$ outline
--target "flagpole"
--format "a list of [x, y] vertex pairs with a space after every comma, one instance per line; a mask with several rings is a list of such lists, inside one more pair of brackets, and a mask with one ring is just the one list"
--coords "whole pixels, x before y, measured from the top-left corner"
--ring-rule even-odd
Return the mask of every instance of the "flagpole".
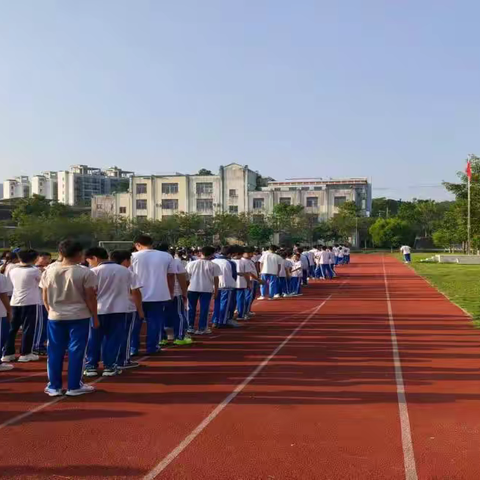
[[467, 175], [468, 181], [468, 192], [467, 221], [467, 254], [470, 255], [471, 251], [471, 173]]

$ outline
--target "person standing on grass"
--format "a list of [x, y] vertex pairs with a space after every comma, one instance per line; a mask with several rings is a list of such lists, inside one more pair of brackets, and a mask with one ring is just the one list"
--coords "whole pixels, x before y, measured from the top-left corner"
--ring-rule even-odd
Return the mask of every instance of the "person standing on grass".
[[[148, 354], [157, 353], [160, 349], [161, 335], [164, 329], [168, 304], [172, 299], [174, 291], [175, 277], [175, 268], [172, 256], [166, 251], [161, 251], [153, 249], [153, 239], [147, 235], [140, 235], [135, 241], [136, 252], [132, 254], [132, 270], [137, 275], [142, 286], [143, 309], [145, 314], [147, 329], [146, 350]], [[139, 349], [142, 319], [137, 319], [132, 336], [132, 355], [138, 355]]]
[[[2, 274], [0, 274], [0, 352], [2, 352], [7, 339], [8, 334], [9, 330], [9, 326], [12, 316], [9, 296], [8, 295], [12, 288], [9, 284], [9, 280]], [[3, 363], [0, 359], [0, 371], [8, 371], [14, 369], [13, 365], [8, 363]]]
[[404, 261], [406, 264], [411, 263], [411, 247], [407, 245], [405, 245], [400, 248], [400, 251], [403, 255]]
[[110, 253], [110, 260], [128, 269], [131, 276], [131, 286], [129, 294], [128, 309], [126, 316], [125, 330], [123, 336], [117, 363], [120, 370], [140, 367], [139, 363], [131, 360], [131, 339], [134, 326], [137, 318], [144, 319], [141, 290], [141, 285], [137, 275], [130, 269], [131, 265], [131, 252], [127, 250], [116, 250]]
[[99, 327], [99, 321], [97, 313], [97, 303], [96, 290], [97, 280], [95, 274], [89, 269], [79, 265], [83, 257], [83, 248], [80, 243], [67, 240], [60, 243], [59, 248], [59, 253], [62, 259], [54, 268], [47, 268], [42, 275], [40, 285], [43, 291], [43, 300], [48, 313], [48, 357], [47, 361], [49, 383], [45, 389], [45, 393], [50, 396], [63, 396], [62, 385], [62, 375], [65, 353], [68, 349], [68, 389], [65, 395], [72, 396], [77, 396], [94, 392], [94, 386], [82, 384], [83, 361], [88, 340], [90, 321], [95, 329]]
[[98, 376], [98, 367], [101, 357], [103, 362], [103, 377], [118, 375], [121, 371], [118, 367], [118, 359], [125, 334], [130, 295], [133, 289], [138, 304], [137, 308], [141, 308], [141, 296], [139, 290], [140, 286], [133, 283], [133, 278], [129, 270], [113, 261], [109, 261], [108, 252], [102, 247], [92, 247], [85, 252], [85, 257], [92, 271], [97, 276], [97, 311], [100, 324], [98, 328], [91, 328], [88, 343], [86, 357], [86, 365], [84, 373], [85, 377], [93, 377]]
[[18, 359], [19, 362], [39, 361], [39, 356], [33, 353], [33, 346], [35, 334], [41, 320], [40, 309], [41, 296], [39, 286], [41, 276], [41, 272], [33, 266], [38, 256], [38, 251], [31, 250], [22, 250], [17, 253], [20, 260], [18, 266], [10, 271], [10, 280], [13, 286], [13, 294], [11, 299], [12, 313], [12, 320], [10, 323], [10, 328], [3, 354], [2, 361], [9, 362], [15, 360], [15, 343], [18, 330], [22, 327], [21, 355]]
[[276, 253], [278, 249], [276, 245], [271, 245], [268, 251], [264, 252], [260, 260], [262, 285], [261, 286], [261, 295], [258, 300], [264, 300], [266, 297], [268, 288], [268, 296], [271, 301], [277, 293], [278, 285], [278, 278], [280, 273], [282, 260], [280, 256]]
[[195, 333], [197, 335], [210, 334], [211, 330], [208, 326], [208, 321], [210, 304], [212, 297], [216, 298], [218, 294], [219, 278], [221, 271], [217, 264], [211, 261], [215, 252], [214, 247], [206, 246], [200, 250], [200, 258], [189, 263], [186, 268], [190, 281], [188, 288], [188, 302], [189, 326], [192, 330], [195, 325], [196, 312], [198, 303], [200, 303], [200, 309], [198, 327]]

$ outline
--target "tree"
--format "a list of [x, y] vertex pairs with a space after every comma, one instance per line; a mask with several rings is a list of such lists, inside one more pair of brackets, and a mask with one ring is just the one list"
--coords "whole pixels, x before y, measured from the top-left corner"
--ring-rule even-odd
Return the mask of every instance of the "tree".
[[300, 205], [290, 205], [281, 203], [274, 206], [272, 215], [269, 220], [274, 233], [278, 233], [280, 238], [280, 243], [290, 246], [294, 244], [302, 242], [305, 238], [305, 224], [304, 207]]
[[349, 201], [340, 206], [338, 212], [331, 220], [331, 227], [333, 232], [335, 232], [335, 237], [340, 240], [344, 241], [348, 241], [354, 234], [360, 213], [360, 209], [355, 202]]
[[214, 175], [211, 170], [205, 169], [206, 168], [202, 168], [198, 171], [197, 175], [206, 176], [210, 176]]
[[380, 247], [386, 247], [395, 248], [405, 243], [410, 243], [412, 240], [412, 232], [410, 226], [406, 221], [395, 218], [383, 219], [379, 217], [370, 228], [370, 232], [374, 245]]
[[397, 216], [399, 208], [402, 203], [402, 200], [388, 199], [384, 197], [372, 199], [372, 208], [370, 216], [376, 218], [380, 217], [384, 218], [388, 218], [392, 216]]
[[259, 191], [264, 187], [267, 187], [269, 182], [274, 181], [276, 181], [271, 177], [264, 177], [260, 174], [259, 174], [257, 170], [256, 186], [256, 190]]

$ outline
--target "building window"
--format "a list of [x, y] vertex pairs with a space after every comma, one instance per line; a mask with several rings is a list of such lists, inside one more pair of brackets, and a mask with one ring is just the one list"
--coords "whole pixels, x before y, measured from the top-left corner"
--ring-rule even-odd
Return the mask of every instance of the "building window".
[[334, 205], [335, 207], [339, 207], [343, 205], [346, 201], [347, 200], [346, 196], [337, 196], [335, 197], [334, 198]]
[[199, 194], [212, 194], [213, 192], [213, 183], [211, 182], [200, 182], [196, 184], [196, 193]]
[[136, 202], [136, 209], [139, 210], [146, 210], [147, 208], [147, 200], [145, 199], [137, 199]]
[[136, 194], [146, 194], [147, 192], [147, 184], [145, 183], [137, 183], [136, 186]]
[[233, 214], [237, 214], [238, 212], [238, 206], [231, 206], [233, 205], [229, 206], [229, 213]]
[[318, 207], [318, 197], [307, 197], [306, 200], [306, 207]]
[[239, 195], [237, 195], [237, 190], [235, 189], [230, 189], [229, 192], [229, 197], [231, 198], [235, 198]]
[[275, 186], [274, 191], [281, 191], [281, 188], [280, 187], [276, 187]]
[[297, 191], [297, 187], [289, 187], [289, 191]]
[[200, 212], [212, 211], [213, 209], [213, 204], [212, 200], [207, 200], [197, 199], [197, 211]]
[[178, 183], [163, 183], [162, 186], [162, 193], [165, 194], [177, 194], [178, 192]]
[[119, 207], [119, 213], [122, 214], [126, 214], [127, 212], [127, 211], [126, 207]]
[[176, 199], [164, 199], [162, 202], [162, 209], [177, 210], [178, 210], [178, 200]]
[[143, 215], [138, 215], [137, 214], [136, 219], [140, 221], [147, 220], [147, 216]]
[[321, 191], [322, 189], [322, 187], [320, 186], [315, 186], [314, 189], [316, 191]]
[[253, 209], [263, 209], [264, 207], [264, 199], [262, 198], [254, 198], [253, 201]]
[[279, 202], [280, 204], [291, 205], [291, 198], [287, 197], [281, 197], [279, 200]]

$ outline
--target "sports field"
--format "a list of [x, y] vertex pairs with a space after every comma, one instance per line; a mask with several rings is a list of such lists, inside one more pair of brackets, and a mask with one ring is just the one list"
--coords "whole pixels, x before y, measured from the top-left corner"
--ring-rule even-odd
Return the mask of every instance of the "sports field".
[[377, 479], [480, 479], [480, 415], [480, 335], [465, 314], [408, 267], [389, 255], [361, 255], [354, 257], [352, 265], [339, 267], [340, 277], [330, 283], [318, 281], [307, 287], [302, 297], [255, 303], [257, 315], [243, 330], [224, 330], [199, 340], [191, 347], [169, 349], [156, 356], [143, 359], [144, 367], [115, 377], [97, 380], [98, 392], [85, 397], [47, 399], [43, 392], [46, 381], [44, 361], [20, 365], [0, 377], [1, 478], [13, 479], [105, 478], [120, 479]]

